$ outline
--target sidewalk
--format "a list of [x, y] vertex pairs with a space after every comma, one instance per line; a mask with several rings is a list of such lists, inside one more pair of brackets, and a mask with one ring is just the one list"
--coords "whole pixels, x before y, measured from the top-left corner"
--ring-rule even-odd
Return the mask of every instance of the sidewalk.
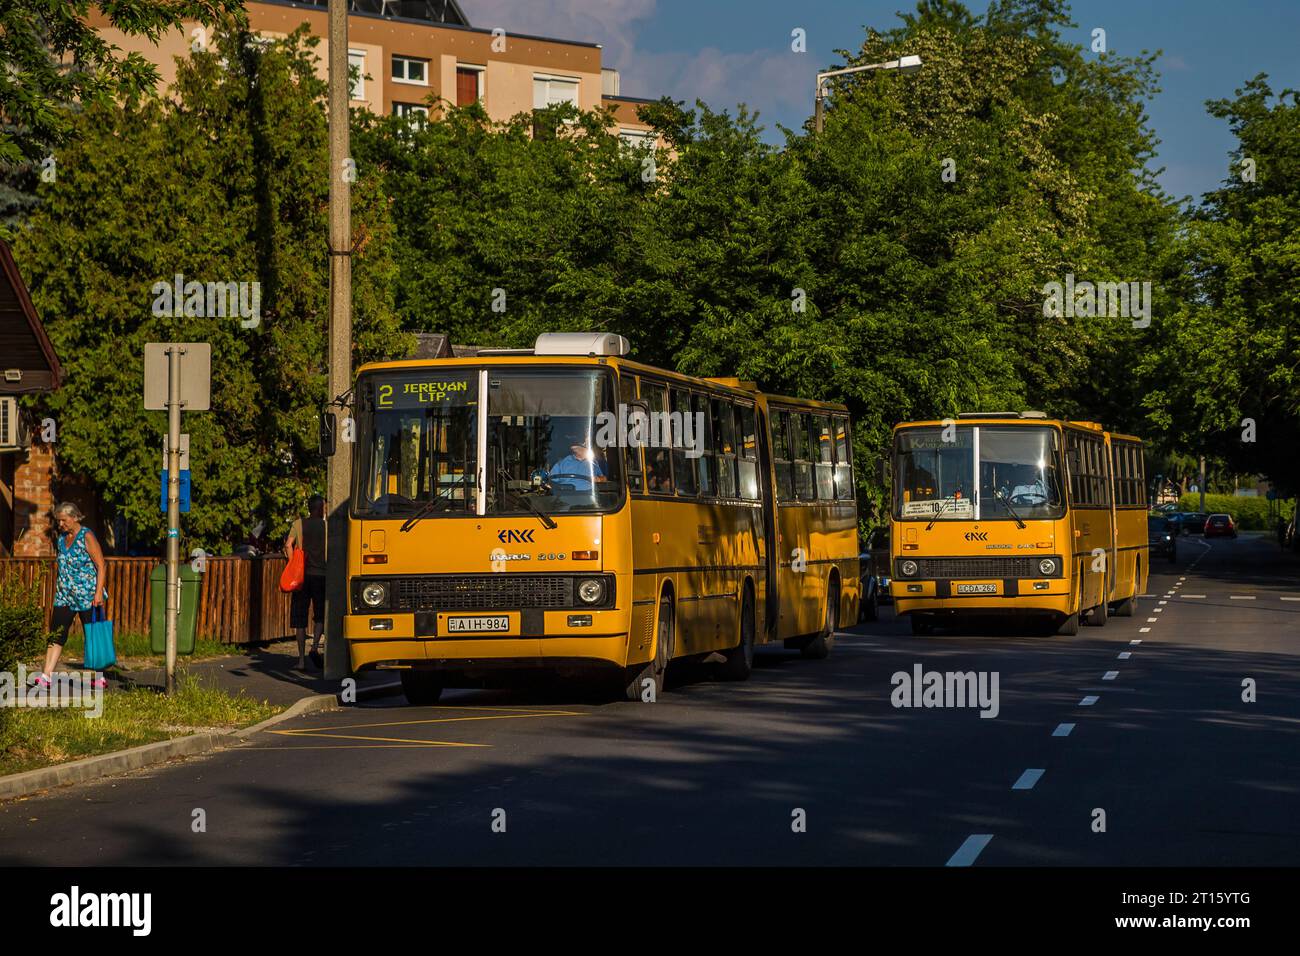
[[[243, 649], [232, 648], [231, 656], [189, 662], [183, 657], [178, 660], [177, 674], [184, 671], [201, 683], [235, 695], [243, 691], [247, 696], [286, 707], [301, 699], [322, 694], [339, 694], [343, 688], [340, 680], [325, 680], [322, 670], [309, 664], [306, 671], [296, 671], [297, 651], [295, 640], [286, 640], [259, 647]], [[165, 672], [162, 667], [122, 671], [119, 681], [110, 674], [110, 690], [127, 686], [153, 686], [161, 688], [165, 685]], [[397, 687], [399, 683], [396, 674], [372, 670], [355, 677], [359, 700], [383, 687]]]

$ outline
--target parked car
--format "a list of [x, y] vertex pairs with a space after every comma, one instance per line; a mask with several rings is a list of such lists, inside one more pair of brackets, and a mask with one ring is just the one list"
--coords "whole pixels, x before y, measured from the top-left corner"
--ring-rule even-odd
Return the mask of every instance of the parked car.
[[1148, 518], [1148, 541], [1149, 551], [1152, 557], [1159, 555], [1166, 557], [1171, 561], [1176, 561], [1177, 543], [1177, 531], [1168, 518], [1157, 514], [1150, 514]]
[[1181, 533], [1188, 534], [1204, 534], [1206, 523], [1210, 516], [1206, 513], [1194, 512], [1188, 512], [1183, 514], [1180, 520], [1180, 527]]
[[1235, 523], [1229, 514], [1210, 514], [1204, 526], [1204, 533], [1206, 537], [1222, 536], [1236, 538], [1237, 534]]

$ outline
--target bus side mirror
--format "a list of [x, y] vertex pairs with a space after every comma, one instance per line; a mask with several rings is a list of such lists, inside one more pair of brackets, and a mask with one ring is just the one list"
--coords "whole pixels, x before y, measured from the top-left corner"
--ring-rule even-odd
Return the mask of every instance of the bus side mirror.
[[320, 413], [319, 428], [319, 448], [321, 456], [327, 458], [332, 457], [337, 451], [337, 418], [334, 412], [326, 410]]

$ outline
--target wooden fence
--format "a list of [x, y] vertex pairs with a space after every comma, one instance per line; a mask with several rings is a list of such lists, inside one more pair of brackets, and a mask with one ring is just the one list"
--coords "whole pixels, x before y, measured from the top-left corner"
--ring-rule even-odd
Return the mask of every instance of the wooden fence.
[[[278, 582], [286, 560], [281, 554], [254, 558], [212, 557], [206, 559], [206, 571], [202, 574], [196, 631], [196, 636], [231, 645], [273, 640], [290, 635], [289, 618], [290, 596], [279, 591]], [[107, 557], [106, 561], [108, 598], [107, 611], [118, 633], [149, 634], [150, 625], [150, 572], [160, 563], [154, 558]], [[28, 584], [39, 579], [48, 628], [52, 609], [56, 571], [54, 558], [0, 558], [0, 581], [12, 576]]]

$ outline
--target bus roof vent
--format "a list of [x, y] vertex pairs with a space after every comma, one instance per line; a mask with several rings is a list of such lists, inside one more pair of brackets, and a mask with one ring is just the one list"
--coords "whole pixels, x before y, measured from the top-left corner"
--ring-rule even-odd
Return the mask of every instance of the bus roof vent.
[[1046, 413], [1038, 410], [1025, 410], [1020, 413], [1020, 417], [1030, 419], [1046, 419], [1047, 417]]
[[587, 332], [589, 333], [545, 333], [538, 336], [533, 350], [536, 355], [565, 355], [624, 356], [630, 351], [630, 345], [625, 337], [610, 333]]

